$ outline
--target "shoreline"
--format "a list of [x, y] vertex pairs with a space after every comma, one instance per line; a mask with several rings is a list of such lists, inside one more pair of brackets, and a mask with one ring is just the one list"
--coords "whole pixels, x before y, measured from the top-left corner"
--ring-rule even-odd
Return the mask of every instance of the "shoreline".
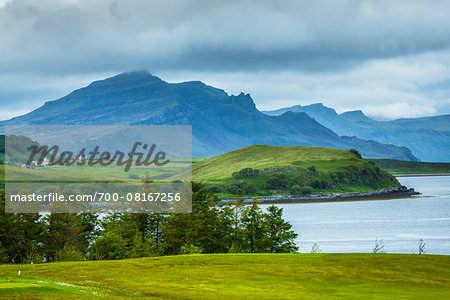
[[418, 177], [435, 176], [450, 176], [450, 173], [415, 173], [396, 174], [395, 174], [394, 172], [393, 176], [398, 177]]
[[[329, 193], [305, 195], [295, 195], [273, 196], [264, 196], [258, 197], [259, 204], [281, 204], [304, 203], [340, 202], [353, 201], [380, 200], [396, 199], [401, 198], [408, 197], [421, 194], [412, 188], [400, 187], [401, 188], [386, 189], [369, 192], [341, 193]], [[242, 203], [245, 205], [253, 203], [253, 197], [241, 197]], [[234, 198], [228, 198], [226, 199], [221, 199], [218, 204], [221, 205], [225, 205], [236, 199]]]

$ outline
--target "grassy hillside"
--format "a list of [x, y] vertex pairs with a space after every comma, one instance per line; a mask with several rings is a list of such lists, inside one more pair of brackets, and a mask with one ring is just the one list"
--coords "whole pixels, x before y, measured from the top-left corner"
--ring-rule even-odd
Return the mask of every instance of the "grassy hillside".
[[375, 165], [392, 173], [399, 174], [418, 174], [441, 173], [450, 173], [450, 163], [444, 163], [424, 162], [404, 161], [400, 160], [388, 159], [366, 159], [375, 163]]
[[200, 179], [223, 179], [227, 178], [234, 172], [246, 168], [252, 168], [257, 169], [283, 167], [289, 166], [293, 163], [305, 163], [306, 166], [310, 163], [319, 163], [328, 168], [331, 167], [328, 163], [334, 163], [339, 160], [350, 160], [354, 158], [353, 154], [347, 151], [339, 149], [317, 147], [295, 146], [279, 146], [255, 145], [236, 150], [214, 157], [203, 160], [195, 164], [195, 178]]
[[377, 189], [394, 187], [399, 185], [398, 181], [391, 175], [372, 164], [363, 160], [355, 153], [339, 149], [317, 147], [295, 146], [285, 146], [281, 147], [260, 145], [255, 145], [226, 153], [221, 155], [196, 162], [193, 166], [192, 173], [195, 180], [206, 182], [214, 192], [225, 194], [235, 194], [238, 189], [244, 194], [273, 194], [321, 192], [330, 191], [342, 192], [347, 191], [367, 191]]
[[[9, 145], [8, 153], [9, 157], [6, 158], [12, 163], [19, 162], [19, 161], [23, 162], [27, 161], [29, 156], [29, 152], [27, 148], [34, 145], [41, 146], [37, 142], [33, 141], [29, 138], [24, 136], [20, 136], [10, 135], [8, 138], [8, 147]], [[0, 134], [0, 164], [4, 164], [5, 160], [6, 160], [5, 155], [5, 136]]]
[[158, 297], [164, 298], [207, 299], [212, 297], [220, 299], [327, 299], [339, 297], [343, 298], [416, 299], [444, 299], [450, 297], [450, 257], [431, 255], [356, 254], [216, 254], [160, 257], [114, 261], [100, 261], [55, 263], [36, 265], [0, 265], [0, 297], [7, 299], [14, 297], [21, 299], [35, 299], [62, 298], [67, 299], [101, 297], [107, 299]]

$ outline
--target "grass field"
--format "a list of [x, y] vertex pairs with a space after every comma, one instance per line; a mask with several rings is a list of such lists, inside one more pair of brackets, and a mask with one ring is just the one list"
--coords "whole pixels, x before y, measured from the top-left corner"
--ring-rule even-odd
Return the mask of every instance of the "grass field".
[[99, 261], [56, 263], [33, 265], [0, 265], [0, 298], [39, 299], [55, 298], [62, 299], [89, 298], [96, 296], [111, 299], [155, 297], [185, 299], [325, 299], [336, 298], [422, 299], [448, 299], [450, 295], [450, 257], [433, 255], [357, 254], [211, 254], [146, 258], [115, 261]]
[[131, 174], [137, 179], [145, 179], [147, 175], [154, 180], [163, 180], [185, 170], [191, 163], [191, 159], [173, 159], [169, 167], [158, 167], [152, 166], [148, 167], [142, 166], [133, 166], [129, 172], [125, 172], [123, 167], [115, 165], [105, 167], [99, 166], [51, 166], [43, 168], [30, 169], [13, 166], [0, 165], [0, 180], [4, 181], [5, 171], [5, 167], [8, 171], [8, 178], [26, 178], [30, 180], [46, 180], [50, 181], [59, 180], [80, 180], [80, 179], [96, 181], [119, 180], [129, 180]]
[[390, 159], [366, 159], [369, 161], [374, 161], [375, 165], [381, 168], [386, 170], [391, 173], [398, 174], [419, 174], [442, 173], [450, 173], [450, 163], [425, 162], [405, 161]]

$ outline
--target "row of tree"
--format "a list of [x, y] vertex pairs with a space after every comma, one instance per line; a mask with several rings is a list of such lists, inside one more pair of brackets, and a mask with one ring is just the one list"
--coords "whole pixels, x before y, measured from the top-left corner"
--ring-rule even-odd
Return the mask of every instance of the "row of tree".
[[1, 191], [0, 216], [0, 263], [33, 263], [60, 261], [119, 259], [137, 257], [199, 253], [226, 253], [233, 252], [266, 253], [295, 252], [299, 250], [294, 242], [298, 235], [292, 231], [292, 226], [283, 219], [281, 207], [269, 206], [265, 212], [260, 207], [256, 198], [252, 206], [244, 206], [239, 199], [227, 206], [217, 206], [218, 198], [209, 192], [200, 183], [193, 183], [192, 213], [168, 214], [112, 214], [100, 217], [96, 214], [4, 214], [4, 193]]

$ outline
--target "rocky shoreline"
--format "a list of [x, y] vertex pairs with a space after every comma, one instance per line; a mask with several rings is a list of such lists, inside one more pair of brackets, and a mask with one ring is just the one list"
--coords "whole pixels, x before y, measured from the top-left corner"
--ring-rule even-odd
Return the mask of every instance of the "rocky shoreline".
[[[368, 192], [342, 193], [327, 193], [304, 195], [294, 195], [272, 196], [262, 196], [258, 197], [259, 204], [270, 204], [293, 203], [305, 203], [328, 202], [351, 201], [376, 200], [385, 199], [392, 199], [421, 194], [413, 189], [403, 186], [398, 188], [385, 189]], [[219, 205], [225, 205], [236, 199], [234, 198], [228, 198], [219, 200]], [[249, 204], [253, 203], [253, 197], [241, 197], [243, 204]]]

